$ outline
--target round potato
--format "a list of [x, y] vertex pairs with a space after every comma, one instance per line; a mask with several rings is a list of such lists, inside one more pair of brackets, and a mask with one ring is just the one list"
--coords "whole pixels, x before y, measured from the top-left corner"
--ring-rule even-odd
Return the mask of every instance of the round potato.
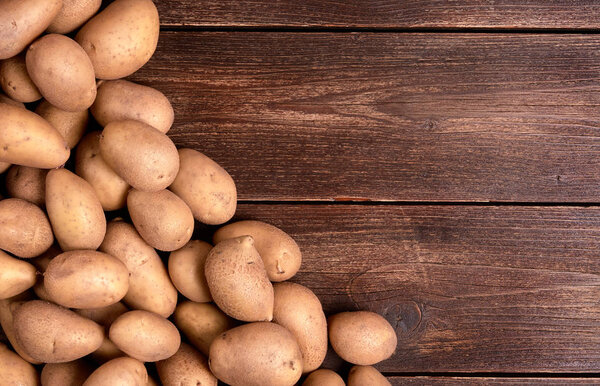
[[29, 76], [27, 72], [24, 55], [17, 55], [17, 56], [4, 60], [0, 62], [0, 85], [6, 94], [11, 98], [17, 101], [27, 103], [37, 101], [42, 97], [39, 91]]
[[39, 206], [45, 205], [45, 181], [48, 170], [17, 165], [13, 165], [7, 172], [5, 183], [8, 194], [12, 197], [22, 199], [30, 202]]
[[37, 206], [27, 201], [17, 198], [8, 198], [0, 201], [0, 248], [9, 252], [19, 257], [28, 258], [38, 256], [47, 250], [52, 244], [54, 240], [50, 223], [44, 212]]
[[148, 376], [147, 371], [143, 363], [135, 359], [127, 357], [122, 357], [108, 361], [93, 372], [83, 384], [83, 386], [95, 386], [120, 385], [145, 386], [148, 381]]
[[2, 93], [0, 93], [0, 103], [3, 103], [8, 104], [12, 106], [18, 107], [24, 109], [25, 109], [25, 105], [21, 102], [16, 101], [10, 98], [4, 94]]
[[103, 327], [88, 319], [81, 317], [72, 311], [57, 305], [40, 300], [33, 300], [24, 303], [15, 309], [13, 313], [16, 339], [23, 349], [33, 358], [41, 362], [50, 363], [69, 362], [83, 357], [96, 350], [102, 343], [104, 336]]
[[164, 94], [157, 90], [150, 87], [123, 80], [115, 80], [113, 81], [102, 81], [98, 83], [97, 95], [96, 99], [90, 110], [97, 122], [104, 127], [110, 122], [124, 120], [135, 120], [143, 122], [155, 128], [164, 134], [170, 129], [174, 119], [174, 112], [171, 104]]
[[120, 349], [128, 355], [141, 361], [148, 362], [154, 362], [168, 358], [175, 354], [179, 348], [180, 344], [180, 336], [176, 327], [168, 320], [157, 314], [151, 312], [140, 310], [133, 310], [125, 313], [118, 317], [111, 325], [109, 333], [109, 338]]
[[0, 271], [0, 299], [4, 299], [12, 297], [21, 293], [30, 288], [35, 284], [36, 278], [36, 270], [34, 266], [24, 261], [12, 257], [0, 250], [0, 267], [3, 267]]
[[49, 363], [44, 366], [41, 372], [41, 384], [44, 386], [78, 386], [82, 385], [92, 372], [93, 370], [89, 363], [82, 359], [61, 363]]
[[62, 110], [50, 104], [47, 100], [43, 100], [37, 107], [35, 112], [50, 123], [63, 137], [70, 148], [74, 148], [82, 137], [87, 127], [89, 120], [89, 114], [87, 110], [77, 111], [73, 112]]
[[23, 359], [4, 344], [0, 343], [0, 378], [3, 385], [34, 386], [39, 385], [39, 376], [34, 366]]
[[264, 322], [256, 322], [234, 328], [222, 334], [213, 341], [210, 348], [210, 369], [218, 379], [232, 386], [272, 386], [295, 385], [302, 373], [302, 355], [294, 337], [287, 329], [274, 323]]
[[377, 370], [371, 366], [353, 366], [350, 371], [348, 377], [348, 386], [360, 386], [364, 385], [381, 386], [391, 386], [391, 383]]
[[199, 385], [206, 386], [217, 386], [218, 380], [210, 371], [207, 360], [201, 353], [188, 344], [182, 343], [178, 351], [168, 359], [162, 360], [156, 363], [156, 367], [161, 381], [164, 385], [195, 386]]
[[0, 2], [0, 30], [0, 59], [6, 59], [14, 56], [18, 54], [30, 43], [48, 27], [52, 21], [60, 11], [62, 6], [62, 0], [4, 0]]
[[355, 312], [342, 312], [329, 317], [328, 321], [329, 327], [329, 339], [334, 350], [342, 359], [353, 364], [362, 365], [371, 365], [382, 361], [388, 358], [394, 353], [397, 343], [397, 337], [395, 331], [388, 321], [381, 316], [375, 313], [366, 311], [357, 311]]
[[177, 175], [179, 168], [179, 157], [176, 147], [169, 137], [143, 122], [128, 120], [111, 122], [103, 130], [100, 139], [100, 151], [103, 158], [114, 171], [133, 187], [141, 191], [156, 192], [167, 188], [173, 181]]
[[15, 329], [13, 318], [13, 312], [21, 303], [33, 299], [29, 290], [16, 296], [9, 298], [0, 300], [0, 326], [14, 350], [19, 354], [19, 356], [28, 362], [34, 364], [39, 364], [40, 362], [29, 356], [16, 340]]
[[168, 261], [168, 269], [169, 275], [173, 283], [180, 293], [189, 299], [195, 302], [208, 302], [212, 301], [212, 297], [210, 293], [204, 272], [205, 260], [213, 246], [203, 241], [195, 240], [189, 242], [180, 249], [170, 253]]
[[235, 213], [237, 202], [237, 193], [235, 184], [229, 173], [215, 162], [198, 151], [184, 148], [179, 150], [180, 167], [179, 172], [170, 187], [172, 191], [185, 201], [192, 211], [195, 218], [200, 222], [211, 225], [218, 225], [229, 221]]
[[69, 157], [70, 150], [61, 134], [45, 120], [38, 115], [25, 109], [0, 102], [0, 161], [37, 168], [49, 169], [58, 167], [64, 164]]
[[236, 326], [235, 321], [230, 318], [212, 303], [197, 303], [189, 301], [185, 301], [178, 304], [174, 314], [173, 320], [177, 327], [188, 339], [191, 343], [205, 355], [209, 354], [210, 345], [215, 338], [224, 332]]
[[[306, 379], [301, 386], [346, 386], [343, 380], [338, 374], [331, 370], [325, 369], [320, 369], [312, 372]], [[365, 386], [372, 384], [366, 383], [362, 385]]]
[[75, 38], [87, 53], [92, 61], [97, 79], [116, 79], [125, 77], [132, 74], [144, 65], [154, 53], [157, 45], [159, 33], [159, 17], [158, 12], [152, 0], [116, 0], [110, 4], [101, 12], [86, 23], [77, 34]]
[[295, 241], [286, 233], [280, 229], [272, 225], [259, 221], [254, 221], [249, 220], [231, 223], [221, 228], [215, 232], [213, 239], [214, 245], [226, 239], [248, 235], [252, 236], [255, 242], [255, 247], [262, 258], [270, 280], [276, 282], [287, 280], [294, 276], [301, 266], [302, 256], [299, 248]]
[[52, 23], [48, 26], [47, 31], [51, 33], [66, 34], [73, 31], [81, 26], [97, 12], [101, 5], [102, 0], [63, 0], [62, 8], [56, 17], [52, 21]]

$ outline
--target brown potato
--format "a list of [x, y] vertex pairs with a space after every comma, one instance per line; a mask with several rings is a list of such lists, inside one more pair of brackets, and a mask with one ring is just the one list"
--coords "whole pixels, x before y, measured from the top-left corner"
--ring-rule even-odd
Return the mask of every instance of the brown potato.
[[16, 296], [9, 298], [0, 300], [0, 327], [6, 336], [12, 347], [19, 355], [21, 357], [28, 362], [34, 364], [39, 364], [40, 362], [29, 356], [16, 340], [16, 338], [13, 320], [13, 312], [15, 308], [19, 306], [22, 302], [27, 301], [32, 299], [32, 295], [29, 290]]
[[36, 279], [36, 270], [34, 266], [24, 261], [12, 257], [2, 251], [0, 251], [0, 274], [0, 299], [6, 299], [17, 295], [32, 287], [35, 283]]
[[102, 0], [63, 0], [62, 8], [56, 17], [51, 22], [46, 31], [51, 33], [66, 34], [73, 31], [81, 26], [97, 12], [101, 5]]
[[119, 349], [108, 337], [105, 337], [100, 347], [89, 355], [96, 363], [102, 364], [114, 359], [127, 355]]
[[44, 366], [41, 372], [41, 382], [43, 386], [81, 386], [94, 370], [84, 359], [79, 359], [74, 361], [61, 363], [49, 363]]
[[41, 255], [35, 258], [31, 259], [31, 263], [37, 268], [38, 274], [36, 279], [36, 283], [33, 288], [34, 293], [41, 299], [46, 301], [53, 302], [44, 285], [44, 277], [43, 275], [52, 259], [62, 253], [59, 247], [53, 244], [48, 250]]
[[92, 63], [83, 49], [73, 40], [63, 35], [53, 34], [47, 34], [30, 45], [26, 54], [26, 60], [27, 70], [31, 78], [45, 99], [60, 109], [74, 112], [88, 109], [94, 101], [96, 96], [96, 83]]
[[37, 107], [35, 112], [50, 123], [63, 137], [68, 145], [71, 149], [75, 147], [82, 137], [87, 127], [89, 120], [89, 114], [87, 110], [77, 111], [73, 112], [62, 110], [50, 104], [47, 100], [43, 100]]
[[94, 322], [78, 315], [72, 311], [57, 305], [40, 300], [33, 300], [24, 303], [15, 309], [13, 313], [16, 339], [26, 353], [36, 360], [47, 363], [55, 363], [73, 361], [91, 353], [100, 346], [104, 337], [104, 332], [102, 327]]
[[255, 242], [255, 247], [262, 258], [270, 280], [276, 282], [287, 280], [294, 276], [301, 266], [302, 256], [299, 248], [295, 241], [286, 233], [280, 229], [272, 225], [259, 221], [246, 220], [232, 223], [225, 226], [216, 231], [213, 237], [214, 245], [226, 239], [248, 235], [252, 236]]
[[0, 162], [0, 174], [6, 172], [12, 165], [12, 164], [4, 162]]
[[20, 257], [27, 258], [38, 256], [45, 252], [52, 244], [54, 240], [50, 223], [44, 212], [37, 206], [27, 201], [16, 198], [8, 198], [0, 201], [0, 248]]
[[328, 346], [327, 331], [327, 321], [319, 300], [311, 290], [301, 285], [289, 282], [274, 284], [274, 302], [273, 321], [288, 329], [296, 338], [303, 356], [303, 372], [310, 372], [320, 367], [326, 355]]
[[191, 343], [205, 355], [209, 354], [210, 345], [215, 338], [224, 332], [236, 326], [236, 322], [224, 313], [212, 303], [197, 303], [189, 301], [183, 301], [178, 304], [174, 314], [173, 320], [177, 327], [188, 339]]
[[[320, 369], [312, 372], [306, 379], [302, 384], [302, 386], [346, 386], [343, 380], [338, 374], [331, 370], [325, 369]], [[369, 383], [365, 383], [363, 386], [371, 385]]]
[[27, 72], [24, 55], [18, 55], [0, 62], [0, 85], [6, 94], [15, 101], [27, 103], [37, 101], [42, 97], [39, 91], [29, 76]]
[[229, 174], [218, 164], [198, 151], [183, 148], [179, 150], [180, 167], [179, 172], [169, 188], [187, 203], [195, 218], [200, 222], [211, 225], [218, 225], [229, 221], [235, 213], [237, 202], [237, 193], [235, 183]]
[[148, 362], [154, 362], [168, 358], [175, 354], [179, 348], [181, 339], [178, 330], [170, 321], [159, 315], [151, 312], [140, 310], [135, 310], [124, 313], [120, 316], [110, 325], [109, 338], [120, 349], [128, 355], [141, 361]]
[[9, 105], [5, 103], [0, 103], [0, 161], [37, 168], [49, 169], [58, 167], [64, 164], [69, 157], [70, 150], [61, 134], [45, 120], [38, 115], [25, 109]]
[[110, 167], [120, 176], [133, 187], [141, 191], [156, 192], [166, 188], [174, 181], [179, 169], [179, 158], [176, 147], [169, 137], [150, 126], [138, 121], [129, 120], [111, 122], [103, 130], [100, 139], [100, 151], [103, 158]]
[[376, 386], [391, 386], [391, 384], [378, 370], [371, 366], [353, 366], [350, 371], [348, 377], [348, 386], [361, 386], [365, 385]]
[[213, 246], [203, 241], [196, 240], [192, 240], [180, 249], [170, 253], [168, 261], [168, 269], [169, 275], [173, 283], [180, 293], [189, 299], [195, 302], [208, 302], [212, 301], [212, 297], [210, 293], [204, 272], [204, 267], [206, 258]]
[[115, 80], [113, 81], [100, 81], [98, 85], [97, 96], [95, 101], [90, 110], [95, 119], [104, 127], [110, 122], [124, 120], [135, 120], [143, 122], [155, 128], [163, 133], [169, 132], [174, 119], [174, 112], [171, 104], [164, 94], [153, 88], [124, 80]]
[[209, 252], [205, 264], [205, 274], [210, 291], [216, 304], [227, 314], [236, 319], [244, 321], [271, 321], [273, 316], [273, 286], [269, 281], [261, 258], [256, 250], [251, 235], [225, 240], [218, 244]]
[[188, 344], [182, 343], [179, 349], [174, 355], [167, 359], [157, 362], [156, 366], [161, 382], [165, 385], [194, 386], [200, 385], [203, 386], [217, 386], [218, 380], [210, 371], [206, 357]]
[[45, 180], [48, 170], [46, 169], [32, 168], [25, 166], [13, 165], [7, 173], [5, 182], [7, 191], [10, 196], [28, 201], [39, 206], [45, 205]]
[[342, 312], [329, 317], [328, 321], [329, 327], [329, 339], [334, 350], [342, 359], [353, 364], [364, 365], [371, 365], [382, 361], [388, 358], [394, 353], [397, 343], [397, 337], [395, 331], [388, 321], [381, 316], [375, 313], [366, 311], [357, 311], [355, 312]]
[[0, 30], [0, 59], [6, 59], [14, 56], [18, 54], [30, 43], [48, 27], [52, 21], [60, 11], [62, 6], [62, 0], [4, 0], [0, 2], [0, 26], [4, 26]]
[[118, 385], [145, 386], [148, 381], [148, 375], [145, 367], [143, 363], [135, 359], [127, 357], [122, 357], [108, 361], [93, 372], [83, 384], [83, 386], [95, 386]]
[[0, 342], [0, 379], [3, 385], [31, 386], [35, 386], [39, 385], [39, 376], [34, 366], [23, 359], [5, 345]]
[[2, 93], [0, 93], [0, 103], [3, 103], [8, 104], [12, 106], [18, 107], [24, 109], [25, 109], [25, 105], [21, 102], [16, 101], [10, 98], [4, 94]]
[[156, 49], [159, 33], [159, 18], [157, 9], [151, 0], [116, 0], [110, 4], [101, 12], [86, 23], [80, 30], [75, 38], [88, 54], [93, 64], [97, 79], [116, 79], [125, 77], [132, 74], [144, 65], [150, 58]]
[[112, 323], [115, 320], [121, 315], [129, 310], [123, 303], [119, 302], [107, 306], [98, 308], [82, 309], [75, 310], [76, 313], [93, 321], [108, 328]]
[[63, 251], [86, 249], [96, 250], [104, 239], [106, 229], [106, 219], [101, 205], [91, 185], [83, 179], [66, 169], [54, 169], [49, 172], [46, 179], [46, 207], [55, 236]]
[[213, 341], [210, 348], [210, 369], [218, 379], [232, 386], [272, 386], [295, 385], [302, 373], [302, 355], [294, 337], [287, 329], [274, 323], [264, 322], [256, 322], [237, 327], [222, 334]]

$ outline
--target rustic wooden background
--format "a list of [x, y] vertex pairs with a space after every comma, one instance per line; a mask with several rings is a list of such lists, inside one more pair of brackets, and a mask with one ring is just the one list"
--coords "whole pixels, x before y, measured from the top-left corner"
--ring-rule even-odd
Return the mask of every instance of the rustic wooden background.
[[[397, 385], [464, 384], [598, 384], [600, 368], [600, 49], [600, 2], [596, 0], [202, 0], [156, 0], [163, 26], [158, 49], [151, 62], [131, 78], [162, 90], [173, 103], [177, 118], [170, 135], [178, 145], [195, 147], [221, 163], [237, 181], [240, 201], [238, 219], [261, 219], [283, 228], [297, 240], [305, 255], [302, 271], [293, 279], [314, 289], [328, 313], [366, 308], [383, 314], [396, 328], [400, 341], [395, 356], [377, 366]], [[326, 366], [348, 370], [332, 355]]]

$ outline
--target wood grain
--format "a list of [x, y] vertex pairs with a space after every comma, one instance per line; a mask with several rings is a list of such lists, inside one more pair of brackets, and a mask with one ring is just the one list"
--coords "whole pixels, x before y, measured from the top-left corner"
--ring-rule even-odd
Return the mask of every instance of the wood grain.
[[589, 378], [585, 379], [579, 378], [521, 378], [517, 377], [513, 378], [485, 377], [473, 378], [475, 377], [434, 377], [425, 376], [421, 377], [390, 377], [389, 380], [394, 386], [407, 385], [437, 386], [438, 385], [464, 385], [468, 386], [497, 385], [547, 385], [551, 386], [556, 385], [598, 385], [600, 382], [600, 378]]
[[538, 29], [543, 28], [596, 29], [600, 28], [600, 4], [593, 0], [511, 0], [491, 1], [469, 0], [417, 0], [409, 1], [387, 0], [348, 0], [344, 1], [332, 0], [206, 0], [202, 1], [188, 0], [155, 0], [161, 16], [162, 26], [246, 27], [305, 27], [416, 28], [527, 28]]
[[223, 165], [237, 181], [241, 200], [349, 200], [588, 202], [598, 202], [600, 195], [600, 39], [599, 35], [320, 33], [181, 32], [162, 32], [157, 53], [132, 79], [155, 87], [166, 93], [174, 105], [177, 120], [170, 134], [177, 145], [196, 147]]

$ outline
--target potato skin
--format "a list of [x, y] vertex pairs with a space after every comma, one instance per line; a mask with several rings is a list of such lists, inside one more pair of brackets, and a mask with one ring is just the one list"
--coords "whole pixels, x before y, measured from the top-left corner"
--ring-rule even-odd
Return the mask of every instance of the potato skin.
[[[179, 170], [179, 158], [176, 147], [169, 137], [150, 126], [142, 122], [130, 120], [124, 121], [115, 121], [108, 124], [102, 132], [100, 139], [100, 151], [103, 158], [114, 171], [133, 187], [141, 191], [156, 192], [165, 189], [173, 182]], [[134, 142], [136, 146], [131, 146]]]
[[[338, 374], [331, 370], [325, 369], [320, 369], [314, 371], [307, 376], [306, 380], [302, 384], [302, 386], [346, 386], [343, 380]], [[363, 386], [367, 385], [371, 386], [372, 385], [366, 382]]]
[[144, 364], [135, 359], [127, 357], [120, 357], [107, 362], [94, 371], [84, 383], [83, 386], [127, 385], [130, 386], [146, 386], [148, 379], [148, 375]]
[[160, 91], [150, 87], [123, 80], [115, 80], [113, 81], [100, 81], [98, 85], [97, 96], [95, 101], [90, 110], [92, 114], [99, 124], [104, 127], [110, 122], [124, 120], [135, 120], [143, 122], [153, 127], [163, 133], [167, 133], [173, 124], [174, 116], [173, 107], [165, 95]]
[[0, 326], [5, 334], [13, 349], [22, 358], [26, 361], [33, 364], [39, 364], [40, 362], [29, 356], [16, 340], [15, 330], [13, 320], [13, 312], [21, 303], [32, 299], [32, 295], [29, 290], [16, 296], [9, 298], [0, 300]]
[[270, 386], [295, 385], [302, 373], [302, 355], [294, 337], [287, 329], [274, 323], [264, 322], [256, 322], [243, 325], [230, 330], [222, 334], [213, 341], [210, 348], [209, 362], [211, 370], [218, 379], [232, 386]]
[[165, 385], [192, 386], [202, 385], [203, 386], [217, 386], [218, 380], [210, 371], [206, 357], [191, 346], [182, 342], [178, 351], [168, 359], [157, 362], [156, 366], [161, 382]]
[[63, 0], [62, 8], [58, 14], [47, 28], [47, 32], [51, 33], [66, 34], [73, 31], [82, 25], [97, 12], [101, 5], [102, 0]]
[[83, 309], [73, 310], [78, 314], [108, 328], [112, 323], [115, 320], [121, 315], [129, 310], [122, 302], [118, 302], [108, 306], [96, 308]]
[[63, 137], [70, 148], [74, 148], [82, 137], [87, 127], [89, 120], [89, 114], [87, 110], [77, 111], [73, 112], [62, 110], [50, 104], [47, 100], [43, 100], [37, 107], [35, 112], [51, 124]]
[[36, 279], [36, 270], [34, 266], [26, 262], [12, 257], [0, 250], [0, 265], [2, 268], [0, 271], [0, 299], [6, 299], [17, 295], [32, 287], [35, 283]]
[[197, 240], [191, 240], [180, 249], [170, 253], [168, 261], [168, 270], [170, 278], [177, 289], [182, 295], [195, 302], [208, 302], [212, 301], [212, 296], [210, 293], [204, 272], [205, 260], [213, 246], [208, 243]]
[[83, 49], [73, 40], [63, 35], [53, 34], [48, 34], [37, 40], [29, 46], [26, 55], [27, 72], [45, 99], [55, 106], [63, 110], [75, 112], [88, 109], [94, 101], [96, 96], [96, 83], [92, 63]]
[[74, 361], [61, 363], [51, 363], [44, 365], [44, 366], [41, 372], [41, 382], [43, 386], [78, 386], [82, 385], [92, 372], [93, 368], [83, 359], [79, 359]]
[[377, 370], [371, 366], [353, 366], [350, 371], [348, 377], [348, 386], [360, 386], [364, 385], [381, 386], [391, 386], [391, 383]]
[[2, 93], [0, 93], [0, 103], [3, 103], [8, 104], [12, 106], [18, 107], [24, 109], [25, 109], [25, 105], [21, 102], [16, 101], [14, 100]]
[[41, 300], [34, 300], [24, 303], [15, 309], [13, 313], [16, 339], [26, 353], [36, 360], [47, 363], [69, 362], [83, 357], [96, 350], [101, 344], [104, 337], [104, 332], [101, 326], [90, 320], [86, 319], [63, 307]]
[[24, 55], [18, 55], [0, 62], [0, 85], [6, 94], [11, 98], [19, 102], [29, 103], [39, 100], [42, 96], [27, 72]]
[[0, 379], [3, 385], [34, 386], [39, 385], [39, 376], [36, 370], [33, 366], [7, 347], [5, 344], [0, 343]]
[[116, 0], [85, 24], [76, 35], [75, 39], [87, 53], [92, 61], [97, 79], [116, 79], [125, 77], [132, 74], [144, 65], [154, 53], [157, 45], [159, 33], [159, 18], [157, 9], [151, 0]]
[[296, 242], [286, 233], [280, 229], [272, 225], [259, 221], [246, 220], [236, 222], [226, 225], [215, 232], [213, 239], [214, 245], [225, 239], [249, 235], [253, 237], [255, 242], [255, 247], [262, 258], [270, 280], [276, 282], [287, 280], [294, 276], [301, 266], [302, 256], [299, 248]]
[[178, 330], [170, 321], [159, 315], [151, 312], [140, 310], [135, 310], [124, 313], [120, 316], [111, 324], [109, 334], [110, 339], [117, 347], [130, 356], [144, 362], [154, 362], [168, 358], [175, 354], [179, 348], [181, 339]]
[[48, 250], [41, 255], [35, 258], [31, 259], [31, 263], [36, 267], [38, 275], [37, 276], [36, 283], [33, 288], [34, 293], [42, 300], [53, 302], [44, 285], [44, 279], [43, 275], [52, 259], [62, 253], [63, 253], [57, 245], [53, 244]]
[[5, 182], [7, 191], [10, 196], [28, 201], [38, 206], [45, 206], [45, 181], [48, 170], [18, 165], [12, 165], [8, 171]]
[[27, 201], [17, 198], [8, 198], [0, 201], [0, 248], [20, 257], [27, 258], [38, 256], [45, 252], [52, 244], [54, 240], [50, 223], [44, 212], [37, 206]]
[[381, 316], [375, 313], [366, 311], [357, 311], [355, 312], [342, 312], [329, 317], [328, 321], [329, 329], [329, 339], [334, 350], [342, 359], [353, 364], [362, 365], [372, 365], [387, 359], [392, 356], [396, 348], [397, 342], [397, 337], [395, 331], [388, 321]]
[[235, 183], [225, 169], [203, 154], [193, 149], [184, 148], [179, 150], [180, 167], [179, 172], [170, 187], [172, 191], [185, 201], [192, 211], [195, 218], [200, 222], [211, 225], [223, 224], [231, 219], [235, 213], [237, 202], [237, 193]]
[[100, 347], [89, 355], [96, 363], [102, 364], [114, 359], [127, 355], [119, 349], [108, 337], [105, 337]]
[[70, 150], [61, 134], [45, 120], [38, 115], [25, 109], [0, 102], [0, 161], [37, 168], [47, 169], [59, 167], [65, 163], [69, 157]]

